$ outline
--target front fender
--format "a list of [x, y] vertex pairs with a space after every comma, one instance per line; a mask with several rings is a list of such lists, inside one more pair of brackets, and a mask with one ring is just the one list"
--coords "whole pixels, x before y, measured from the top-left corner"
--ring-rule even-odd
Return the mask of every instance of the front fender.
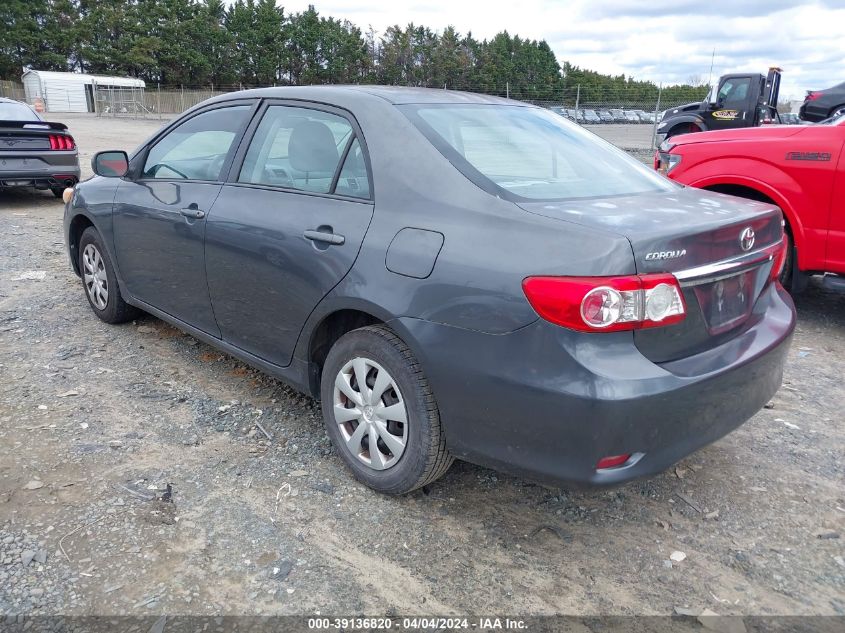
[[683, 124], [686, 125], [694, 123], [703, 131], [708, 131], [708, 127], [704, 121], [700, 116], [692, 114], [683, 114], [685, 115], [672, 116], [671, 118], [663, 120], [658, 126], [658, 133], [666, 134], [679, 124]]
[[78, 274], [78, 257], [75, 252], [76, 246], [72, 241], [71, 228], [82, 218], [95, 227], [102, 237], [104, 245], [107, 250], [115, 270], [119, 283], [123, 284], [114, 247], [113, 234], [113, 203], [119, 183], [119, 179], [111, 179], [96, 177], [77, 185], [72, 200], [66, 207], [64, 217], [64, 229], [65, 245], [71, 260], [74, 271]]

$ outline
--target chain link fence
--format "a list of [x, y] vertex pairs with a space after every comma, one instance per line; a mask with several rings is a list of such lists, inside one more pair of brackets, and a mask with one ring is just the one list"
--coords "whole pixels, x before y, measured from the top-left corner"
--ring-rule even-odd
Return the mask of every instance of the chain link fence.
[[157, 86], [117, 88], [106, 86], [96, 88], [96, 114], [100, 116], [168, 119], [214, 96], [239, 90], [240, 86], [217, 87], [213, 86], [188, 86], [164, 87]]
[[[530, 98], [527, 94], [510, 91], [509, 85], [498, 88], [487, 86], [460, 86], [461, 90], [495, 94], [529, 102], [549, 109], [562, 116], [592, 129], [622, 149], [633, 150], [653, 149], [657, 122], [661, 111], [684, 104], [686, 100], [666, 100], [662, 88], [658, 88], [653, 96], [643, 96], [642, 88], [603, 90], [593, 87], [576, 86], [557, 91], [543, 99]], [[218, 86], [167, 86], [149, 84], [145, 87], [122, 87], [94, 85], [93, 112], [100, 117], [119, 117], [157, 119], [169, 119], [214, 96], [248, 88], [241, 84]], [[22, 84], [12, 81], [0, 81], [0, 95], [20, 100], [26, 100]]]

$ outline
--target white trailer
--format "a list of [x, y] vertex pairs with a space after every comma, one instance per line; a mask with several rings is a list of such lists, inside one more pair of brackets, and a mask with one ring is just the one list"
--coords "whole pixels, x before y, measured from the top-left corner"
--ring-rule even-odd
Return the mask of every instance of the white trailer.
[[31, 70], [27, 70], [22, 77], [27, 102], [33, 104], [38, 97], [43, 100], [46, 112], [96, 112], [96, 94], [98, 89], [130, 89], [143, 91], [145, 84], [142, 80], [134, 78], [92, 75], [77, 73]]

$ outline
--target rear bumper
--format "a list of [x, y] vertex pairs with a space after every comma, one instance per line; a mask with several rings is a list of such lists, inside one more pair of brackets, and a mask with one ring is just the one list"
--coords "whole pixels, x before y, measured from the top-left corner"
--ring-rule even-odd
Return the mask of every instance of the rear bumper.
[[82, 176], [78, 160], [78, 152], [74, 150], [65, 152], [52, 152], [48, 154], [34, 154], [30, 153], [25, 155], [21, 152], [0, 154], [0, 187], [23, 186], [34, 186], [42, 189], [68, 186], [67, 181], [78, 182]]
[[814, 101], [809, 101], [801, 105], [799, 109], [799, 118], [804, 121], [817, 122], [827, 118], [829, 107], [821, 105]]
[[[656, 365], [640, 354], [630, 333], [578, 334], [540, 320], [511, 334], [494, 336], [411, 319], [400, 320], [424, 366], [440, 408], [450, 450], [459, 458], [548, 483], [576, 482], [594, 485], [609, 485], [660, 472], [687, 455], [734, 430], [761, 409], [778, 389], [795, 322], [794, 306], [784, 289], [771, 285], [757, 301], [761, 317], [743, 333], [719, 347], [679, 361]], [[619, 468], [597, 471], [595, 467], [601, 457], [630, 453], [636, 456]]]

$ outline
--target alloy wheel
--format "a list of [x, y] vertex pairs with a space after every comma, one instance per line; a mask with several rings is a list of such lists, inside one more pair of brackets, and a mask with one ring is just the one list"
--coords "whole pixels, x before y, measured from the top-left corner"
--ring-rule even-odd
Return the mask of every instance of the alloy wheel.
[[94, 244], [87, 244], [84, 250], [82, 258], [84, 270], [83, 273], [85, 286], [92, 303], [98, 310], [103, 310], [107, 307], [108, 301], [108, 280], [103, 258]]
[[357, 356], [346, 363], [337, 374], [334, 385], [333, 412], [346, 448], [355, 458], [372, 469], [381, 471], [392, 467], [399, 461], [406, 449], [408, 437], [407, 409], [397, 384], [387, 370], [373, 360]]

